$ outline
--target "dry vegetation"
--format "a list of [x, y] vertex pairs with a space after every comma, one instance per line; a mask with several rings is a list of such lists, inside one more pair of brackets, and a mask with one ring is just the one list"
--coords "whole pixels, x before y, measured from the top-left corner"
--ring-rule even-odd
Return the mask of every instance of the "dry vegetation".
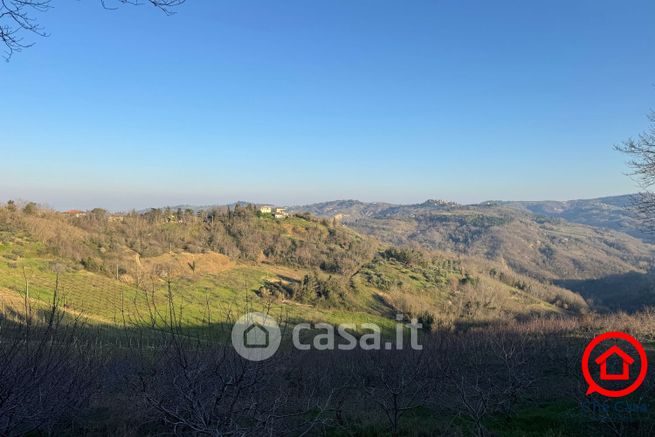
[[[232, 348], [217, 342], [216, 326], [204, 325], [208, 331], [189, 337], [173, 317], [149, 344], [140, 336], [123, 331], [133, 339], [119, 347], [107, 347], [92, 330], [60, 311], [55, 301], [47, 311], [24, 310], [21, 314], [0, 317], [2, 371], [0, 377], [0, 434], [18, 435], [32, 432], [54, 434], [115, 434], [140, 435], [157, 433], [227, 435], [421, 435], [437, 433], [451, 435], [524, 435], [528, 433], [556, 435], [652, 435], [655, 425], [651, 413], [590, 412], [579, 372], [580, 356], [587, 341], [598, 332], [616, 328], [626, 329], [645, 343], [655, 338], [655, 315], [651, 312], [602, 318], [592, 315], [579, 318], [539, 318], [523, 322], [493, 323], [456, 333], [439, 329], [421, 337], [422, 351], [281, 351], [269, 360], [258, 364], [241, 359]], [[651, 402], [653, 386], [648, 380], [633, 402]]]
[[[534, 419], [555, 435], [650, 435], [654, 429], [650, 414], [625, 417], [599, 416], [584, 409], [585, 389], [579, 376], [579, 360], [586, 341], [606, 329], [624, 329], [645, 342], [655, 341], [655, 317], [651, 311], [602, 317], [590, 311], [585, 301], [576, 293], [517, 274], [506, 265], [484, 259], [381, 244], [335, 223], [302, 215], [279, 222], [247, 206], [196, 213], [188, 211], [153, 211], [127, 214], [120, 221], [97, 209], [83, 217], [72, 217], [30, 205], [0, 207], [0, 339], [0, 435], [31, 433], [66, 434], [353, 435], [463, 435], [526, 434], [534, 431]], [[424, 351], [299, 352], [284, 346], [271, 360], [258, 364], [242, 360], [226, 342], [233, 319], [250, 309], [266, 309], [279, 316], [281, 325], [302, 320], [331, 322], [374, 321], [392, 333], [396, 313], [419, 320], [426, 328], [421, 338]], [[651, 400], [651, 384], [639, 390], [642, 399]]]
[[621, 232], [568, 222], [559, 218], [552, 218], [531, 214], [515, 207], [498, 204], [487, 204], [468, 206], [425, 202], [425, 204], [396, 206], [383, 204], [366, 204], [344, 201], [313, 205], [306, 207], [318, 215], [328, 217], [338, 214], [342, 219], [343, 223], [363, 233], [393, 244], [414, 244], [430, 250], [442, 250], [480, 257], [505, 263], [514, 270], [542, 280], [585, 279], [596, 278], [633, 271], [645, 271], [650, 264], [653, 246]]
[[[301, 214], [281, 221], [261, 214], [251, 205], [195, 212], [188, 210], [153, 210], [143, 213], [133, 212], [117, 218], [98, 208], [78, 218], [29, 205], [18, 206], [12, 204], [0, 209], [0, 234], [3, 244], [1, 267], [9, 270], [1, 285], [19, 292], [25, 279], [46, 289], [56, 265], [69, 293], [68, 307], [109, 319], [116, 319], [116, 308], [142, 299], [135, 296], [161, 288], [166, 280], [172, 280], [188, 301], [198, 306], [203, 298], [194, 291], [200, 284], [206, 291], [215, 286], [231, 289], [234, 293], [255, 291], [252, 297], [373, 313], [392, 320], [397, 311], [420, 319], [432, 326], [453, 326], [459, 321], [494, 320], [548, 313], [579, 313], [587, 311], [587, 305], [577, 294], [515, 273], [507, 266], [477, 258], [461, 258], [441, 253], [430, 253], [420, 249], [387, 247], [373, 239], [361, 236], [333, 221], [320, 220]], [[91, 290], [96, 282], [101, 295], [87, 296], [84, 288]], [[259, 278], [238, 278], [260, 270]], [[41, 298], [49, 299], [46, 291]]]

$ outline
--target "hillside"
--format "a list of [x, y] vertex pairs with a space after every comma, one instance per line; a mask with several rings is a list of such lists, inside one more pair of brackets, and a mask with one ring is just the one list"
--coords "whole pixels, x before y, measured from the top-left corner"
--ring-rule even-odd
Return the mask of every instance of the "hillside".
[[291, 211], [304, 212], [308, 212], [321, 217], [333, 217], [338, 215], [343, 222], [349, 223], [366, 218], [395, 218], [412, 217], [424, 213], [436, 210], [441, 210], [458, 207], [458, 204], [441, 200], [430, 199], [420, 204], [398, 205], [389, 203], [379, 202], [368, 203], [355, 200], [341, 200], [291, 207]]
[[31, 299], [46, 304], [52, 300], [56, 289], [59, 300], [70, 314], [81, 314], [99, 327], [123, 324], [145, 326], [163, 322], [162, 309], [171, 300], [183, 310], [183, 323], [189, 327], [224, 321], [227, 313], [241, 311], [245, 304], [260, 309], [269, 306], [293, 319], [317, 321], [369, 320], [389, 327], [397, 313], [419, 318], [430, 327], [451, 326], [466, 322], [503, 319], [534, 314], [585, 312], [588, 306], [579, 296], [567, 290], [538, 282], [515, 272], [505, 265], [471, 257], [455, 257], [437, 252], [395, 248], [358, 234], [347, 227], [301, 215], [277, 220], [250, 207], [241, 206], [228, 210], [211, 210], [196, 214], [158, 210], [118, 217], [97, 209], [79, 218], [46, 210], [0, 208], [0, 291], [4, 305], [16, 311], [27, 287]]
[[502, 204], [530, 212], [536, 215], [552, 218], [559, 218], [567, 221], [620, 232], [627, 234], [646, 242], [655, 243], [655, 235], [644, 230], [643, 221], [634, 207], [639, 195], [624, 195], [591, 199], [585, 199], [565, 201], [537, 201], [525, 202], [521, 201], [507, 202], [499, 202]]
[[441, 201], [430, 201], [414, 205], [365, 204], [354, 201], [338, 201], [300, 207], [320, 216], [335, 216], [351, 228], [393, 244], [416, 244], [432, 250], [439, 250], [481, 257], [500, 262], [519, 272], [544, 280], [583, 280], [634, 271], [644, 272], [650, 264], [653, 246], [624, 233], [609, 229], [570, 222], [560, 218], [534, 214], [525, 207], [488, 202], [484, 204], [463, 206]]

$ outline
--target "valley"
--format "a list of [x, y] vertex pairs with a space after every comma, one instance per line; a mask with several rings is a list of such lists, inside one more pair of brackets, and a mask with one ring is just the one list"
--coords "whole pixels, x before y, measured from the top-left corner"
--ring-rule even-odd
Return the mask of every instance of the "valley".
[[[491, 260], [535, 279], [568, 287], [579, 292], [604, 309], [621, 309], [625, 296], [631, 302], [647, 299], [650, 303], [650, 293], [643, 286], [633, 287], [632, 278], [648, 276], [654, 247], [648, 234], [642, 230], [629, 201], [631, 195], [615, 198], [561, 202], [486, 202], [476, 205], [462, 205], [441, 201], [429, 201], [414, 205], [369, 204], [356, 201], [339, 201], [296, 207], [323, 217], [335, 217], [346, 226], [389, 243], [444, 251]], [[629, 280], [622, 289], [625, 294], [617, 294], [605, 279], [625, 274]], [[644, 283], [643, 278], [634, 284]]]

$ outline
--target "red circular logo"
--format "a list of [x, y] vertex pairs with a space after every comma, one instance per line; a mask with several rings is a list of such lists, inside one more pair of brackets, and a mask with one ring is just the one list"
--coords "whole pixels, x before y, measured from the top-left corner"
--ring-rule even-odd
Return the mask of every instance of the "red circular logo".
[[[585, 379], [589, 386], [586, 394], [589, 395], [595, 392], [608, 397], [623, 397], [635, 391], [643, 382], [646, 376], [648, 364], [647, 356], [643, 347], [635, 338], [623, 332], [607, 332], [596, 337], [587, 345], [582, 358], [582, 371]], [[612, 390], [604, 388], [597, 382], [593, 378], [590, 371], [589, 362], [592, 351], [601, 343], [612, 339], [619, 339], [627, 342], [634, 347], [637, 352], [640, 363], [640, 371], [635, 381], [627, 387], [619, 390]], [[637, 357], [632, 356], [624, 351], [616, 345], [611, 347], [597, 358], [593, 361], [600, 367], [600, 381], [626, 381], [630, 379], [630, 368], [635, 362]], [[607, 359], [616, 355], [620, 358], [622, 365], [622, 373], [609, 373], [607, 369]]]

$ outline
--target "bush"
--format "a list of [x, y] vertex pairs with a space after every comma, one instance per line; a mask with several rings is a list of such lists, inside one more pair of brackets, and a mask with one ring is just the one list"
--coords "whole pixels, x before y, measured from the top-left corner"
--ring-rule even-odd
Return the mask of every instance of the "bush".
[[92, 272], [99, 272], [104, 271], [104, 267], [101, 259], [90, 257], [86, 257], [80, 261], [85, 270]]
[[425, 257], [423, 253], [419, 251], [413, 249], [409, 249], [390, 247], [381, 253], [381, 255], [384, 259], [396, 261], [404, 265], [408, 266], [424, 264], [425, 262]]
[[422, 329], [432, 332], [436, 327], [436, 318], [434, 314], [428, 311], [425, 311], [420, 314], [418, 318], [418, 322], [422, 324]]
[[33, 215], [37, 213], [38, 212], [38, 208], [35, 202], [30, 202], [25, 205], [23, 209], [23, 213], [27, 215]]
[[465, 273], [463, 279], [462, 277], [459, 281], [461, 285], [468, 285], [477, 286], [479, 282], [479, 278], [472, 276], [468, 273]]

